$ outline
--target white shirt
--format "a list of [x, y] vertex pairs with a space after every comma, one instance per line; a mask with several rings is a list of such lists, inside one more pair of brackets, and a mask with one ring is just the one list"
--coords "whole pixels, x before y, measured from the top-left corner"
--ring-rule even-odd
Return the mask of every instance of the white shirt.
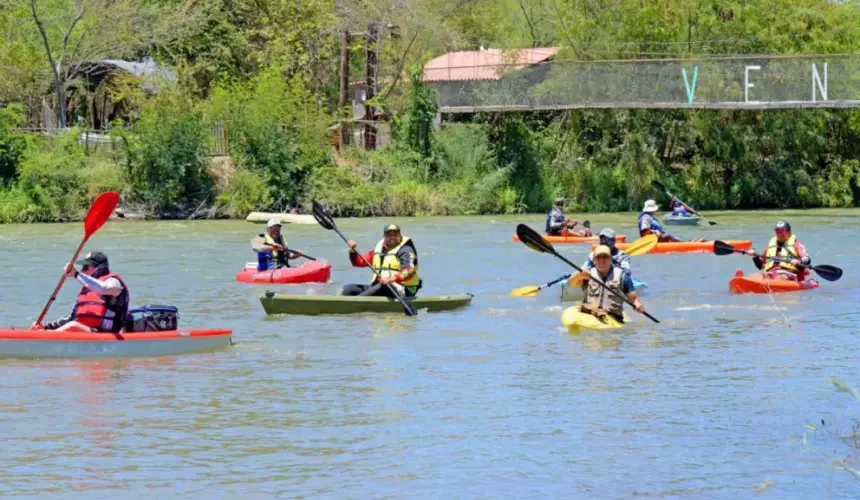
[[122, 291], [123, 287], [120, 281], [115, 278], [109, 278], [106, 280], [99, 280], [83, 273], [78, 273], [77, 280], [85, 287], [92, 291], [105, 296], [118, 296]]

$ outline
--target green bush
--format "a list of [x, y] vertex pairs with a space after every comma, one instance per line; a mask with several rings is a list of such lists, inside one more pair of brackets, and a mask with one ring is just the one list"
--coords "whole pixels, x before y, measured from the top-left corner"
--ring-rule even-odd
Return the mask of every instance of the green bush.
[[217, 204], [220, 212], [230, 217], [245, 217], [250, 212], [263, 209], [271, 206], [270, 193], [265, 179], [258, 174], [240, 168], [235, 171], [235, 176], [222, 192], [217, 196]]
[[285, 209], [296, 205], [306, 188], [306, 182], [315, 169], [331, 164], [326, 138], [329, 119], [324, 109], [317, 105], [318, 98], [307, 90], [306, 82], [298, 77], [286, 81], [277, 67], [272, 67], [247, 83], [237, 83], [215, 89], [207, 104], [207, 118], [226, 121], [231, 153], [238, 166], [263, 177], [269, 189], [268, 198], [273, 209]]
[[190, 99], [175, 90], [165, 90], [141, 112], [141, 118], [131, 131], [120, 131], [125, 147], [125, 163], [129, 192], [134, 199], [141, 201], [157, 209], [162, 209], [180, 203], [195, 202], [212, 198], [213, 181], [209, 173], [209, 144], [210, 136], [209, 125], [195, 109]]

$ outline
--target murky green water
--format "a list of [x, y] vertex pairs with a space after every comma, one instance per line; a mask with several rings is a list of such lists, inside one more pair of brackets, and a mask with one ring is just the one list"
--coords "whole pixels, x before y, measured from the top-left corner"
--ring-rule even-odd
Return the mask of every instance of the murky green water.
[[[816, 261], [845, 268], [844, 279], [808, 293], [777, 296], [730, 296], [726, 285], [735, 269], [754, 270], [749, 259], [741, 256], [657, 255], [634, 258], [635, 275], [649, 284], [646, 306], [662, 323], [656, 327], [640, 316], [624, 331], [569, 335], [561, 328], [558, 289], [548, 289], [533, 299], [506, 296], [516, 286], [545, 283], [568, 271], [563, 263], [510, 241], [518, 221], [542, 228], [541, 216], [404, 219], [396, 221], [417, 241], [425, 283], [423, 293], [474, 292], [473, 306], [462, 311], [418, 316], [265, 317], [257, 297], [267, 288], [234, 282], [235, 271], [254, 258], [247, 242], [262, 227], [240, 222], [109, 222], [86, 247], [105, 251], [131, 287], [134, 304], [169, 303], [178, 306], [185, 327], [232, 327], [238, 345], [227, 351], [169, 358], [95, 361], [53, 360], [0, 360], [0, 428], [5, 436], [0, 454], [0, 493], [5, 497], [35, 495], [52, 498], [198, 497], [323, 496], [357, 498], [448, 497], [519, 498], [546, 496], [589, 498], [858, 498], [860, 482], [831, 463], [852, 453], [849, 444], [835, 436], [849, 432], [860, 403], [826, 382], [829, 375], [860, 386], [860, 290], [854, 277], [860, 236], [860, 211], [810, 211], [785, 213]], [[81, 225], [0, 226], [0, 251], [5, 273], [0, 284], [0, 324], [26, 326], [37, 316], [81, 234]], [[292, 293], [333, 293], [345, 283], [367, 281], [367, 271], [350, 269], [342, 240], [315, 226], [287, 226], [290, 244], [333, 263], [333, 284], [277, 288]], [[721, 224], [713, 228], [679, 228], [681, 235], [752, 239], [762, 249], [781, 213], [710, 213]], [[341, 220], [338, 226], [366, 250], [376, 242], [385, 220]], [[596, 230], [610, 224], [633, 239], [635, 215], [588, 216]], [[67, 285], [49, 316], [65, 315], [77, 290]], [[588, 245], [558, 247], [577, 262], [583, 261]], [[773, 485], [756, 496], [754, 489], [768, 480]]]

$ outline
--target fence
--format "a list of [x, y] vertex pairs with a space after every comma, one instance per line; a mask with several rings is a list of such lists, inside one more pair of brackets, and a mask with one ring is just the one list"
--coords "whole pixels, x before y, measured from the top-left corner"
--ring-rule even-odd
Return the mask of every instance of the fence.
[[860, 55], [783, 56], [750, 56], [713, 59], [688, 59], [584, 62], [580, 61], [548, 61], [519, 70], [513, 65], [500, 64], [493, 67], [497, 80], [427, 82], [436, 91], [441, 113], [465, 113], [526, 110], [556, 110], [583, 108], [710, 108], [751, 109], [825, 107], [831, 108], [860, 107]]
[[[94, 154], [120, 151], [124, 148], [122, 138], [110, 135], [109, 131], [101, 130], [81, 130], [78, 139], [79, 144], [84, 147], [88, 154]], [[210, 156], [223, 156], [229, 154], [229, 147], [226, 122], [221, 121], [213, 121], [210, 127], [212, 139], [210, 145]], [[54, 137], [65, 134], [75, 129], [69, 128], [64, 129], [54, 128], [19, 128], [23, 132], [38, 135], [49, 140]]]

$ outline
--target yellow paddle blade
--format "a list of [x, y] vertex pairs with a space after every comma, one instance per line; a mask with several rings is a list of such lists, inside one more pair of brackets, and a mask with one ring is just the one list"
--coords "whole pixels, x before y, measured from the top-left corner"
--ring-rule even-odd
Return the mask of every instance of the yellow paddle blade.
[[627, 248], [626, 252], [630, 257], [647, 253], [656, 246], [659, 240], [656, 234], [649, 234], [636, 240]]
[[578, 273], [571, 276], [567, 281], [569, 286], [576, 287], [581, 287], [587, 279], [588, 275], [582, 273]]
[[513, 290], [510, 293], [511, 296], [532, 296], [538, 293], [539, 289], [537, 286], [524, 286]]

